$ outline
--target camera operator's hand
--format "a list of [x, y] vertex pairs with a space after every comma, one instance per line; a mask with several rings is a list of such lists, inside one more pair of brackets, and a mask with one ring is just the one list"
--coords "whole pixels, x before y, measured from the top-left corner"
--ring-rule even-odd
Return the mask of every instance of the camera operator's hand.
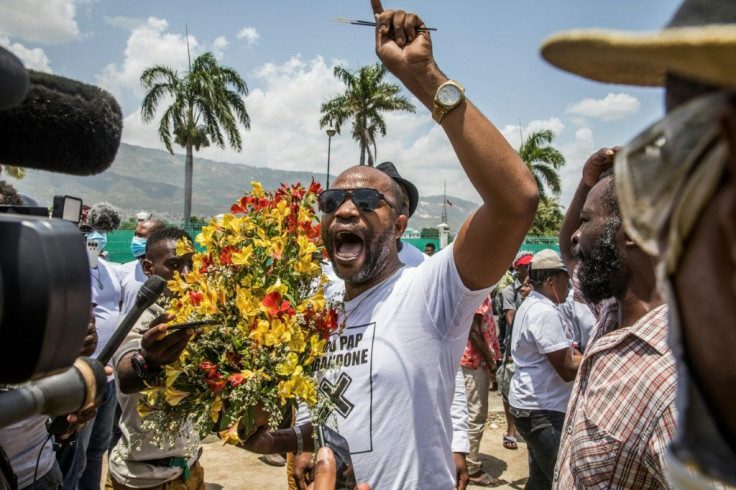
[[179, 330], [167, 335], [166, 324], [176, 319], [173, 314], [162, 314], [151, 322], [149, 329], [143, 335], [141, 341], [141, 353], [148, 363], [150, 367], [156, 368], [173, 362], [177, 359], [186, 346], [189, 340], [194, 333], [194, 329], [190, 328]]
[[[335, 489], [337, 477], [336, 461], [333, 452], [330, 448], [325, 446], [319, 449], [317, 453], [317, 461], [314, 473], [315, 477], [314, 482], [307, 486], [307, 490], [331, 490]], [[370, 485], [366, 483], [359, 483], [354, 490], [370, 490]], [[308, 453], [303, 453], [300, 457]], [[311, 463], [311, 452], [310, 455], [309, 453]]]
[[68, 431], [56, 439], [62, 441], [68, 439], [73, 434], [79, 430], [86, 428], [90, 421], [93, 420], [96, 414], [96, 410], [100, 403], [96, 403], [83, 410], [67, 415], [67, 422], [71, 425]]
[[[303, 453], [294, 457], [293, 476], [298, 489], [305, 490], [309, 484], [314, 483], [315, 469], [312, 452], [303, 452]], [[334, 456], [330, 449], [330, 455], [332, 458], [332, 471], [336, 472]]]
[[91, 356], [95, 351], [98, 344], [98, 335], [96, 329], [94, 310], [95, 305], [94, 303], [90, 305], [90, 312], [87, 330], [80, 354], [82, 356]]

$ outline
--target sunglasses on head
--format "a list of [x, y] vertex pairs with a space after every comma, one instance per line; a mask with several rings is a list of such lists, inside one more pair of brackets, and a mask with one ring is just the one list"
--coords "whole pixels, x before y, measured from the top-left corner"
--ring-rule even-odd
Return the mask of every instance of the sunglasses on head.
[[391, 208], [396, 209], [394, 205], [381, 193], [375, 189], [371, 188], [358, 188], [354, 189], [331, 189], [321, 192], [318, 197], [319, 206], [321, 211], [325, 213], [333, 213], [340, 207], [347, 198], [350, 198], [355, 205], [362, 211], [369, 212], [373, 211], [380, 206], [380, 200], [384, 200]]

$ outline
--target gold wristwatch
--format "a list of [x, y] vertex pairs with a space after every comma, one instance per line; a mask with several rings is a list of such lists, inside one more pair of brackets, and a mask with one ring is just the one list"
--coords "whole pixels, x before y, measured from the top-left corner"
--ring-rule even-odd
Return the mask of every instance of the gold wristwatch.
[[465, 89], [459, 84], [451, 79], [439, 86], [433, 101], [432, 117], [439, 124], [445, 115], [462, 102], [465, 98]]

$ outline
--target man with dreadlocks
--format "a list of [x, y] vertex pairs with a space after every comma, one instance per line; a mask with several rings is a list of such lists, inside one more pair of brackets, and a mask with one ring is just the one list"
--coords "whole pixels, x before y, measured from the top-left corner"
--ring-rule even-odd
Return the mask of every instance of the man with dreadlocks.
[[584, 165], [582, 179], [566, 214], [560, 234], [560, 249], [569, 269], [574, 271], [574, 282], [598, 319], [579, 368], [570, 398], [552, 485], [556, 488], [652, 488], [669, 487], [663, 472], [665, 448], [674, 435], [676, 415], [675, 399], [676, 385], [675, 360], [667, 342], [667, 307], [656, 288], [655, 259], [642, 250], [624, 232], [611, 169], [616, 149], [603, 148], [591, 156]]

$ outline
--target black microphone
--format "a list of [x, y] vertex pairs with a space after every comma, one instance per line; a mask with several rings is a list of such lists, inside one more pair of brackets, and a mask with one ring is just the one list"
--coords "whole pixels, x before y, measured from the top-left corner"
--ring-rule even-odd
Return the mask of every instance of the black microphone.
[[[26, 96], [21, 104], [7, 110], [0, 110], [0, 161], [4, 164], [76, 175], [92, 175], [105, 171], [114, 160], [120, 141], [122, 130], [122, 116], [120, 107], [114, 98], [100, 88], [58, 76], [28, 70], [30, 85]], [[0, 94], [7, 89], [0, 77]]]
[[28, 87], [28, 75], [21, 61], [15, 56], [4, 48], [0, 47], [0, 110], [9, 109], [16, 106], [22, 101], [26, 94]]
[[105, 390], [107, 379], [103, 365], [95, 359], [85, 358], [78, 358], [72, 367], [62, 373], [33, 382], [0, 394], [0, 428], [7, 426], [25, 419], [32, 415], [43, 414], [60, 416], [75, 412], [91, 404]]
[[98, 355], [97, 359], [104, 364], [108, 363], [135, 324], [145, 311], [148, 308], [161, 296], [166, 286], [166, 280], [157, 275], [152, 275], [147, 280], [140, 288], [133, 306], [120, 323], [113, 334]]
[[[106, 365], [120, 346], [130, 331], [145, 311], [148, 308], [160, 297], [166, 286], [166, 281], [158, 275], [153, 275], [142, 285], [136, 297], [134, 305], [118, 325], [115, 331], [96, 358], [102, 365]], [[76, 410], [67, 412], [62, 416], [57, 416], [48, 424], [47, 429], [49, 433], [57, 436], [65, 434], [71, 428], [71, 424], [66, 420], [66, 415]]]

